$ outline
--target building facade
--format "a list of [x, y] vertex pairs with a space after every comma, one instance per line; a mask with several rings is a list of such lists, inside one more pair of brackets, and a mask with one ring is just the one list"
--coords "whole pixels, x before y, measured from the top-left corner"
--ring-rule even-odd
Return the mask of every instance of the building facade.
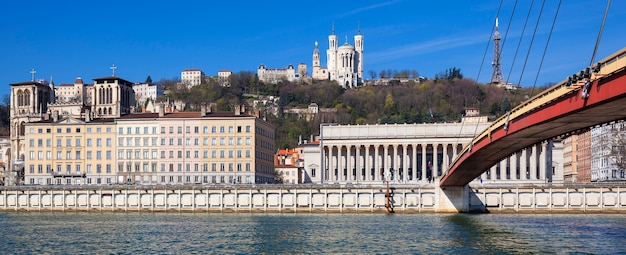
[[139, 107], [144, 106], [148, 101], [155, 102], [158, 97], [164, 96], [164, 88], [155, 84], [147, 83], [135, 83], [132, 87], [134, 92], [136, 101]]
[[327, 68], [321, 67], [320, 54], [318, 47], [318, 42], [315, 42], [315, 48], [313, 52], [313, 64], [312, 75], [313, 79], [337, 81], [339, 85], [345, 88], [353, 88], [363, 83], [363, 35], [360, 34], [360, 28], [354, 38], [354, 45], [349, 44], [347, 37], [345, 43], [339, 47], [337, 37], [333, 28], [332, 33], [328, 36], [329, 46], [326, 52], [327, 54]]
[[[381, 185], [386, 181], [394, 183], [428, 183], [434, 181], [443, 175], [456, 156], [473, 138], [476, 130], [483, 130], [491, 124], [487, 122], [475, 122], [470, 124], [466, 123], [406, 124], [388, 125], [322, 125], [319, 141], [301, 145], [304, 172], [303, 181], [314, 183], [341, 183]], [[514, 154], [489, 169], [474, 181], [484, 183], [542, 183], [562, 180], [562, 178], [554, 178], [553, 174], [559, 174], [559, 170], [553, 168], [552, 141], [547, 141], [529, 147]]]
[[164, 184], [215, 183], [272, 183], [274, 178], [273, 152], [274, 148], [274, 126], [256, 117], [239, 112], [213, 112], [205, 110], [200, 112], [156, 113], [128, 114], [118, 118], [98, 119], [80, 119], [68, 117], [26, 123], [25, 140], [26, 138], [25, 182], [32, 185], [109, 184], [129, 183], [147, 185]]
[[199, 85], [205, 80], [205, 74], [202, 70], [195, 68], [191, 69], [186, 69], [182, 71], [181, 72], [181, 83], [187, 86], [187, 87], [191, 87]]
[[302, 77], [302, 73], [306, 73], [306, 64], [298, 64], [298, 70], [295, 69], [293, 65], [289, 65], [285, 68], [268, 68], [262, 63], [257, 70], [257, 75], [260, 81], [267, 83], [277, 83], [284, 80], [292, 82], [301, 80], [302, 78], [306, 78], [306, 75]]
[[232, 71], [228, 70], [219, 70], [218, 73], [218, 83], [222, 86], [230, 86], [229, 78], [232, 73]]
[[624, 164], [624, 151], [625, 141], [626, 123], [622, 121], [618, 121], [591, 128], [591, 182], [612, 181], [622, 181], [626, 180], [626, 171], [622, 168]]

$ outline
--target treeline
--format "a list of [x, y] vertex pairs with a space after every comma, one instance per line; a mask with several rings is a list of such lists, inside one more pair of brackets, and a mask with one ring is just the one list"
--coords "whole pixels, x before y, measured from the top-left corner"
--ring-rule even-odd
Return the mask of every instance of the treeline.
[[[500, 116], [515, 106], [547, 87], [535, 89], [533, 93], [529, 87], [510, 91], [490, 85], [477, 83], [470, 79], [464, 79], [459, 69], [452, 68], [438, 74], [435, 79], [420, 81], [416, 79], [398, 85], [388, 86], [367, 86], [345, 90], [333, 81], [315, 81], [311, 84], [283, 81], [276, 84], [261, 83], [253, 72], [242, 72], [232, 75], [229, 79], [230, 87], [220, 86], [218, 82], [213, 80], [201, 85], [188, 89], [184, 86], [177, 86], [171, 81], [160, 81], [170, 93], [168, 97], [185, 101], [189, 106], [187, 110], [198, 110], [202, 102], [214, 103], [218, 110], [232, 110], [234, 105], [241, 104], [247, 105], [247, 109], [251, 109], [251, 95], [260, 96], [278, 96], [278, 117], [267, 113], [263, 116], [276, 127], [276, 147], [281, 148], [294, 148], [300, 139], [307, 139], [318, 134], [319, 124], [329, 122], [344, 124], [370, 124], [460, 122], [467, 107], [479, 108], [482, 115], [488, 115], [492, 119]], [[282, 114], [285, 107], [306, 108], [310, 103], [315, 103], [322, 109], [329, 109], [318, 114], [311, 120]]]

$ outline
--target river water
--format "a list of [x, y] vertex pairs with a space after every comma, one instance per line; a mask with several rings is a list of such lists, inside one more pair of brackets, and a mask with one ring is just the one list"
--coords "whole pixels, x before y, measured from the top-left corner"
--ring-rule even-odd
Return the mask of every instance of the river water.
[[316, 254], [324, 253], [341, 254], [582, 254], [626, 254], [626, 215], [477, 214], [291, 214], [203, 213], [199, 214], [183, 213], [24, 213], [2, 212], [0, 216], [0, 253], [5, 254]]

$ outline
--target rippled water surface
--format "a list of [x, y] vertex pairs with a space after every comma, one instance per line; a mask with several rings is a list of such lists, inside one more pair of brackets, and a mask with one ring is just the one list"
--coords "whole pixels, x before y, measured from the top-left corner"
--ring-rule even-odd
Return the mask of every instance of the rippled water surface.
[[129, 213], [0, 213], [0, 253], [5, 254], [295, 254], [309, 253], [374, 254], [601, 254], [626, 253], [626, 215], [502, 215], [480, 214], [246, 214]]

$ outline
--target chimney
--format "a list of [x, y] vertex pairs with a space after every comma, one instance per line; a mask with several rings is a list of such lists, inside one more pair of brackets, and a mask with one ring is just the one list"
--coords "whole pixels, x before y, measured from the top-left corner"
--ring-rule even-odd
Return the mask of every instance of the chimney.
[[58, 122], [58, 118], [59, 116], [58, 111], [54, 111], [53, 114], [53, 122]]
[[235, 115], [238, 116], [240, 115], [241, 106], [240, 105], [236, 105], [235, 108]]
[[165, 106], [162, 102], [159, 106], [159, 117], [164, 117], [165, 113]]
[[207, 105], [204, 101], [201, 105], [201, 117], [206, 117], [207, 107]]
[[87, 109], [85, 111], [85, 122], [90, 122], [90, 111], [91, 110]]
[[207, 113], [211, 113], [212, 111], [212, 104], [208, 104], [207, 109]]
[[245, 113], [245, 105], [241, 105], [241, 112], [244, 113]]

